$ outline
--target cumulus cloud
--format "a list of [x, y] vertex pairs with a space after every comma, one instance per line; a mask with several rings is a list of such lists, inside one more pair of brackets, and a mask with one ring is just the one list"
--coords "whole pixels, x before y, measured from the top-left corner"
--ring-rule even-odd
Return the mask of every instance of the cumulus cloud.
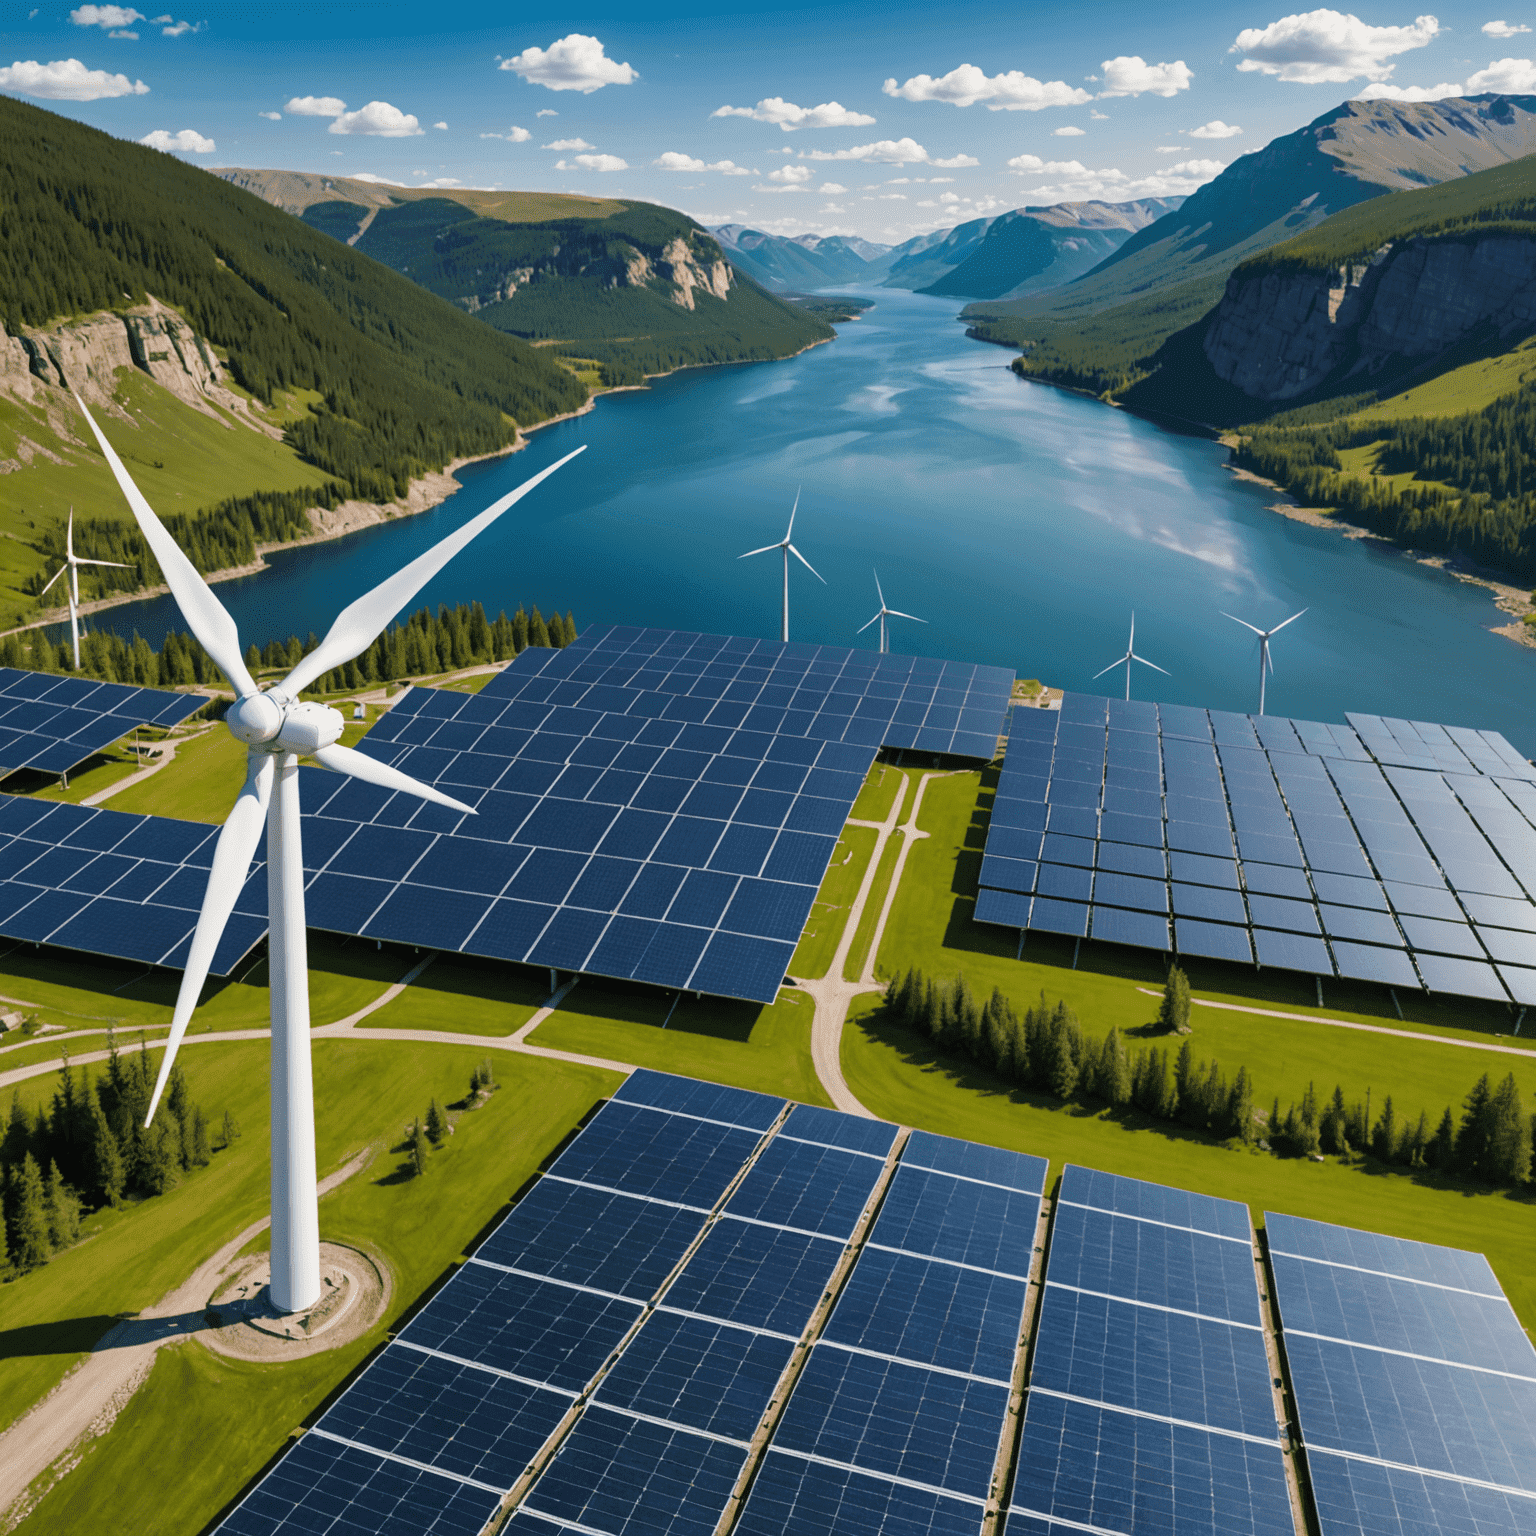
[[901, 165], [912, 163], [932, 165], [939, 168], [960, 168], [977, 166], [980, 162], [975, 158], [964, 154], [945, 159], [933, 159], [924, 147], [907, 136], [897, 141], [885, 140], [837, 151], [814, 150], [805, 153], [804, 157], [816, 161], [853, 161]]
[[831, 181], [825, 183], [818, 189], [821, 194], [831, 196], [844, 195], [847, 191], [847, 187]]
[[899, 86], [893, 77], [885, 81], [881, 89], [886, 95], [914, 102], [939, 101], [965, 108], [982, 101], [992, 110], [1033, 110], [1086, 103], [1092, 99], [1088, 92], [1059, 80], [1044, 82], [1015, 70], [989, 77], [979, 67], [966, 63], [938, 78], [924, 74], [912, 77]]
[[552, 151], [590, 150], [595, 148], [581, 137], [558, 139], [541, 147]]
[[1532, 29], [1526, 24], [1514, 24], [1501, 20], [1495, 20], [1484, 24], [1481, 29], [1484, 34], [1495, 39], [1506, 39], [1519, 34], [1529, 33]]
[[1182, 154], [1187, 153], [1187, 146], [1177, 146], [1159, 145], [1155, 147], [1155, 152], [1159, 154]]
[[768, 173], [767, 180], [772, 183], [787, 185], [801, 185], [809, 181], [814, 174], [808, 166], [798, 165], [786, 165]]
[[667, 171], [690, 172], [715, 171], [730, 176], [756, 175], [760, 173], [738, 165], [727, 159], [711, 163], [674, 151], [667, 151], [651, 163], [656, 166]]
[[1240, 72], [1261, 72], [1287, 82], [1311, 84], [1342, 84], [1361, 77], [1376, 81], [1387, 79], [1395, 66], [1388, 61], [1400, 54], [1429, 44], [1439, 32], [1439, 21], [1432, 15], [1421, 15], [1409, 26], [1370, 26], [1354, 15], [1321, 9], [1283, 17], [1266, 27], [1242, 30], [1228, 51], [1245, 55], [1237, 67]]
[[149, 87], [141, 80], [130, 81], [126, 75], [88, 69], [79, 59], [70, 58], [42, 64], [37, 61], [16, 61], [0, 70], [0, 88], [43, 99], [88, 101], [149, 93]]
[[263, 111], [258, 113], [258, 116], [271, 121], [280, 121], [282, 117], [281, 113], [277, 111]]
[[329, 97], [306, 96], [290, 98], [283, 110], [292, 115], [315, 116], [336, 118], [346, 111], [345, 102], [339, 98]]
[[579, 154], [570, 162], [562, 160], [556, 162], [556, 168], [564, 170], [583, 169], [598, 172], [614, 172], [629, 169], [627, 162], [617, 155], [600, 154]]
[[1225, 139], [1241, 135], [1243, 131], [1240, 126], [1230, 125], [1218, 119], [1187, 131], [1189, 137], [1207, 140], [1216, 140]]
[[1457, 82], [1445, 82], [1432, 87], [1407, 87], [1378, 82], [1368, 85], [1359, 91], [1355, 99], [1366, 101], [1381, 99], [1410, 102], [1434, 101], [1461, 96], [1464, 88]]
[[200, 21], [195, 24], [184, 20], [174, 21], [168, 16], [155, 18], [156, 23], [166, 23], [162, 27], [162, 35], [171, 38], [179, 37], [190, 33], [194, 34], [203, 30], [208, 24], [204, 21]]
[[131, 27], [133, 23], [147, 19], [144, 14], [133, 8], [110, 4], [105, 5], [85, 4], [69, 12], [69, 20], [73, 25], [81, 27], [97, 27], [104, 30], [123, 29]]
[[1080, 127], [1068, 125], [1054, 129], [1050, 136], [1061, 137], [1085, 136], [1086, 131]]
[[1143, 197], [1187, 195], [1211, 180], [1226, 168], [1222, 161], [1209, 159], [1192, 159], [1180, 162], [1147, 176], [1134, 178], [1116, 168], [1091, 169], [1078, 161], [1045, 161], [1031, 154], [1022, 154], [1007, 161], [1009, 169], [1016, 174], [1033, 177], [1054, 177], [1055, 181], [1029, 189], [1029, 197], [1074, 201], [1106, 197], [1121, 201]]
[[448, 129], [448, 125], [446, 121], [438, 121], [432, 125], [435, 130], [441, 130], [445, 131]]
[[488, 132], [479, 134], [480, 139], [494, 139], [517, 143], [528, 142], [532, 136], [530, 130], [514, 125], [505, 133]]
[[[455, 178], [447, 177], [441, 177], [420, 183], [422, 187], [437, 188], [454, 188], [462, 185], [461, 181]], [[417, 175], [423, 174], [418, 172]]]
[[535, 114], [537, 118], [551, 117], [555, 117], [559, 115], [558, 111], [554, 109], [541, 109]]
[[389, 103], [375, 100], [355, 111], [343, 112], [332, 121], [327, 131], [332, 134], [376, 136], [395, 138], [421, 135], [424, 131], [414, 115], [404, 113]]
[[204, 154], [211, 153], [216, 149], [215, 141], [191, 129], [184, 129], [174, 134], [162, 129], [152, 132], [137, 141], [152, 148], [167, 152]]
[[1098, 94], [1102, 97], [1135, 96], [1145, 93], [1169, 98], [1189, 88], [1193, 73], [1182, 60], [1148, 65], [1140, 56], [1120, 56], [1106, 61], [1101, 64], [1103, 88]]
[[771, 97], [759, 101], [754, 108], [723, 106], [710, 115], [715, 118], [740, 117], [778, 125], [785, 133], [803, 128], [824, 128], [866, 126], [877, 122], [875, 117], [853, 111], [834, 101], [807, 108], [793, 104], [780, 97]]
[[1469, 76], [1466, 85], [1467, 94], [1478, 94], [1486, 92], [1526, 92], [1536, 89], [1536, 65], [1529, 59], [1504, 58], [1491, 63], [1488, 67]]
[[609, 85], [632, 83], [639, 75], [628, 63], [620, 63], [607, 57], [602, 42], [594, 36], [572, 33], [551, 44], [547, 50], [533, 47], [500, 62], [499, 69], [516, 73], [529, 82], [556, 91], [574, 90], [588, 95]]

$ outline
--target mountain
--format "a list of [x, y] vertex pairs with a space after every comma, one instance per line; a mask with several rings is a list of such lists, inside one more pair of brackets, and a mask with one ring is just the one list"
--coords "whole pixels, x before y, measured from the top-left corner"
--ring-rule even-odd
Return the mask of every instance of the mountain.
[[885, 255], [890, 248], [846, 237], [824, 237], [808, 234], [793, 238], [775, 236], [738, 224], [725, 224], [710, 229], [733, 265], [772, 291], [797, 292], [834, 285], [869, 281], [870, 262]]
[[715, 238], [680, 212], [643, 202], [457, 189], [406, 189], [316, 175], [234, 169], [219, 173], [353, 247], [498, 330], [544, 345], [555, 354], [599, 369], [606, 385], [632, 384], [681, 366], [785, 357], [835, 334], [823, 321], [772, 296], [750, 277], [738, 278]]
[[977, 250], [994, 221], [990, 218], [979, 218], [953, 227], [917, 237], [894, 248], [882, 262], [886, 270], [879, 280], [882, 286], [918, 290], [943, 279]]
[[1124, 247], [1131, 237], [1182, 205], [1182, 197], [1111, 204], [1100, 201], [1022, 208], [988, 221], [980, 239], [943, 276], [918, 290], [929, 294], [989, 299], [1010, 298], [1059, 286], [1083, 275]]
[[1088, 274], [1049, 294], [971, 305], [965, 312], [979, 338], [1029, 348], [1031, 372], [1098, 390], [1120, 388], [1156, 346], [1210, 309], [1222, 295], [1228, 275], [1244, 259], [1320, 224], [1327, 218], [1359, 203], [1503, 165], [1536, 151], [1536, 97], [1483, 96], [1434, 102], [1348, 101], [1303, 128], [1237, 160], [1175, 210], [1138, 231]]

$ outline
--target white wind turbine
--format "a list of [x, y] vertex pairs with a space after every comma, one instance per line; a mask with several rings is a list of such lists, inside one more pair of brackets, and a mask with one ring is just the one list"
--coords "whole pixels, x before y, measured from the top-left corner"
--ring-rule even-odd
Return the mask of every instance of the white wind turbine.
[[65, 563], [41, 590], [40, 596], [45, 594], [61, 577], [68, 576], [66, 585], [73, 649], [74, 668], [77, 673], [81, 667], [80, 648], [78, 568], [83, 565], [119, 568], [130, 568], [122, 563], [80, 558], [74, 553], [72, 535], [73, 510], [71, 506], [67, 525]]
[[1131, 662], [1135, 661], [1148, 666], [1164, 675], [1171, 675], [1166, 670], [1134, 653], [1134, 640], [1135, 618], [1133, 610], [1131, 617], [1130, 635], [1127, 652], [1121, 657], [1095, 675], [1095, 680], [1123, 664], [1126, 669], [1126, 677], [1125, 700], [1130, 701]]
[[879, 634], [879, 651], [883, 654], [888, 653], [888, 640], [887, 621], [888, 617], [898, 617], [925, 624], [929, 621], [891, 609], [887, 607], [879, 581], [877, 572], [874, 572], [875, 578], [881, 605], [879, 612], [855, 633], [860, 633], [878, 621], [880, 625]]
[[193, 634], [230, 681], [237, 696], [225, 719], [230, 731], [248, 750], [246, 783], [217, 840], [209, 881], [195, 929], [146, 1125], [152, 1118], [230, 914], [267, 827], [271, 1040], [271, 1303], [280, 1313], [296, 1312], [314, 1304], [321, 1292], [298, 759], [306, 755], [325, 768], [471, 814], [474, 809], [338, 742], [345, 724], [338, 710], [298, 699], [302, 690], [325, 673], [362, 653], [408, 600], [478, 534], [540, 482], [585, 449], [579, 448], [524, 483], [339, 613], [325, 639], [276, 686], [262, 693], [245, 665], [235, 622], [183, 554], [132, 481], [115, 452], [77, 397], [78, 402]]
[[794, 518], [798, 507], [799, 493], [798, 489], [788, 527], [783, 541], [751, 551], [737, 558], [746, 558], [776, 550], [783, 551], [783, 587], [781, 640], [787, 644], [789, 638], [789, 575], [788, 558], [792, 554], [825, 585], [825, 581], [819, 574], [791, 543]]
[[1259, 636], [1260, 658], [1260, 694], [1258, 714], [1263, 717], [1265, 710], [1266, 673], [1274, 671], [1270, 648], [1271, 637], [1309, 610], [1304, 609], [1269, 630], [1262, 630], [1245, 621], [1223, 611], [1223, 615], [1241, 624]]

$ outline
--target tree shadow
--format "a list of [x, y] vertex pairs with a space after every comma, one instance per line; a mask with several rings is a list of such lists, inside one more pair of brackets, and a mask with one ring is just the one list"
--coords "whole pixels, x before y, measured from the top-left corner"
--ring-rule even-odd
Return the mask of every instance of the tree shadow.
[[74, 1354], [92, 1350], [104, 1336], [124, 1320], [119, 1316], [93, 1315], [20, 1326], [0, 1331], [0, 1359], [27, 1358]]
[[709, 996], [696, 998], [690, 993], [636, 984], [585, 977], [560, 1003], [560, 1012], [571, 1017], [665, 1028], [668, 1033], [697, 1035], [737, 1043], [747, 1043], [765, 1010], [762, 1004]]

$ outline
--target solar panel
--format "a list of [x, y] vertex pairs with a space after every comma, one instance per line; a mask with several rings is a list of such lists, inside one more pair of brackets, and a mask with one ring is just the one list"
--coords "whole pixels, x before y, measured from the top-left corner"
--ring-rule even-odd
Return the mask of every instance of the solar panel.
[[984, 1500], [966, 1498], [907, 1479], [901, 1482], [770, 1447], [735, 1530], [742, 1536], [819, 1536], [833, 1530], [840, 1536], [880, 1536], [888, 1531], [913, 1536], [978, 1536], [985, 1508]]

